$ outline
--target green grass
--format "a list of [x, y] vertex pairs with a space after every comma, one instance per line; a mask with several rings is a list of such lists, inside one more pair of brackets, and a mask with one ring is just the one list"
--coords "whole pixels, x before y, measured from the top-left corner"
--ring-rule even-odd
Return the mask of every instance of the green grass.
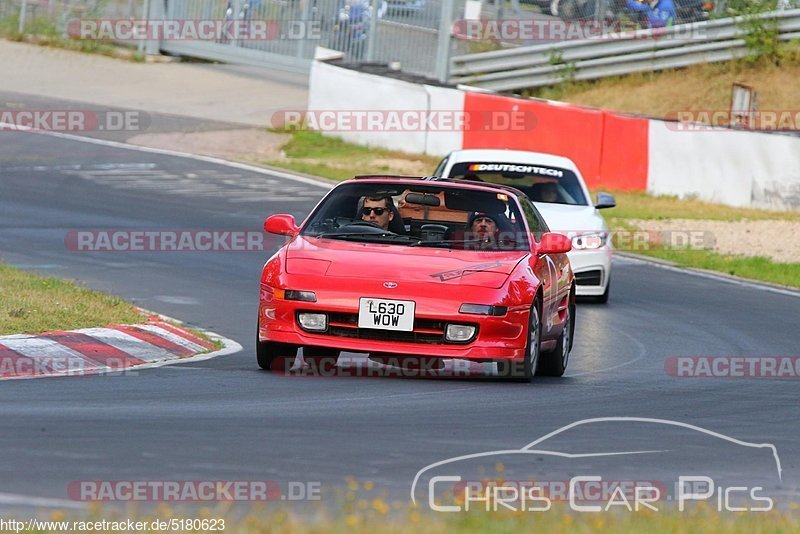
[[81, 514], [56, 511], [45, 519], [52, 521], [141, 521], [151, 524], [154, 519], [168, 521], [173, 518], [225, 519], [225, 533], [258, 533], [315, 534], [332, 533], [355, 534], [381, 532], [401, 534], [412, 531], [437, 534], [488, 532], [500, 534], [524, 532], [564, 532], [577, 533], [614, 532], [703, 534], [716, 533], [778, 534], [784, 532], [796, 532], [800, 525], [792, 512], [737, 513], [719, 514], [710, 506], [700, 503], [684, 512], [643, 510], [638, 512], [570, 513], [565, 506], [556, 504], [547, 512], [499, 512], [437, 513], [412, 507], [402, 502], [389, 503], [380, 497], [367, 498], [353, 497], [333, 511], [318, 503], [256, 505], [246, 514], [232, 512], [232, 507], [220, 504], [194, 512], [180, 512], [165, 504], [159, 505], [153, 513], [131, 510], [124, 512], [103, 511], [99, 506]]
[[[68, 281], [52, 277], [45, 277], [0, 263], [0, 335], [24, 333], [38, 333], [59, 330], [68, 330], [122, 324], [136, 324], [144, 322], [148, 318], [131, 304], [121, 298], [90, 290]], [[204, 332], [184, 325], [179, 326], [212, 343], [217, 350], [223, 348], [223, 343], [207, 337]]]
[[287, 159], [264, 162], [271, 165], [338, 181], [349, 179], [356, 175], [373, 174], [420, 176], [432, 173], [440, 158], [423, 155], [413, 155], [402, 152], [368, 147], [347, 142], [335, 137], [325, 136], [318, 132], [307, 130], [272, 130], [282, 133], [290, 133], [291, 139], [281, 148]]
[[0, 263], [0, 335], [20, 333], [35, 333], [56, 330], [65, 330], [101, 326], [112, 324], [141, 323], [145, 319], [133, 306], [120, 298], [92, 291], [70, 282], [51, 277], [43, 277]]
[[673, 262], [685, 267], [710, 270], [745, 278], [786, 286], [800, 287], [800, 263], [777, 263], [765, 257], [752, 257], [733, 255], [724, 255], [706, 250], [687, 250], [659, 248], [652, 250], [640, 251], [636, 253]]
[[325, 136], [318, 132], [307, 130], [292, 130], [292, 139], [282, 147], [287, 156], [294, 158], [350, 158], [362, 156], [376, 155], [385, 151], [347, 142], [335, 137]]
[[18, 27], [19, 21], [18, 16], [14, 15], [0, 19], [0, 37], [19, 42], [27, 42], [38, 45], [59, 48], [81, 52], [98, 54], [121, 59], [125, 59], [136, 62], [145, 62], [144, 55], [128, 47], [120, 46], [110, 42], [87, 39], [72, 39], [65, 36], [59, 31], [54, 22], [42, 17], [38, 17], [26, 22], [24, 30], [21, 34]]

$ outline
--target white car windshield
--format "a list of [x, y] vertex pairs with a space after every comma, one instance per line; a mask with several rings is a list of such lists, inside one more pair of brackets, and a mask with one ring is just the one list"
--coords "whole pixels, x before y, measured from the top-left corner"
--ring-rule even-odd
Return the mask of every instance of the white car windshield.
[[500, 184], [510, 185], [524, 192], [532, 201], [574, 205], [588, 205], [579, 180], [575, 173], [568, 169], [543, 165], [513, 163], [509, 162], [465, 162], [454, 164], [448, 177]]

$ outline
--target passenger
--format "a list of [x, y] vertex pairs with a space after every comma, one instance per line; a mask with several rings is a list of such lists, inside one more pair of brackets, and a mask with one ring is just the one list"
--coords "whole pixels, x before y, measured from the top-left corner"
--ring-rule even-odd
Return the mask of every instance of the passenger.
[[469, 230], [482, 240], [486, 240], [496, 234], [498, 230], [497, 224], [493, 217], [484, 212], [474, 212], [470, 217], [468, 221]]
[[468, 249], [494, 249], [498, 248], [498, 224], [495, 218], [498, 216], [489, 214], [485, 212], [474, 212], [469, 216], [465, 238], [464, 247]]

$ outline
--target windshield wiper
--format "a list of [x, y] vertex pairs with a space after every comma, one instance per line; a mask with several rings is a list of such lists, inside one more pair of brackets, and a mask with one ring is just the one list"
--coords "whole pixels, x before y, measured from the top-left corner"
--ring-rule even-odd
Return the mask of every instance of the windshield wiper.
[[384, 240], [391, 241], [404, 240], [408, 241], [412, 240], [416, 241], [418, 238], [389, 232], [385, 233], [363, 232], [358, 232], [354, 233], [348, 232], [325, 232], [313, 235], [311, 237], [321, 238], [350, 239], [355, 237], [357, 241], [368, 237], [368, 240]]
[[[415, 243], [408, 245], [411, 246], [430, 246], [451, 245], [456, 244], [471, 245], [485, 242], [481, 239], [469, 239], [467, 240], [436, 240], [428, 241], [420, 240]], [[495, 246], [499, 245], [499, 250], [505, 250], [506, 245], [518, 245], [519, 242], [509, 239], [503, 239], [498, 242], [489, 242]]]
[[425, 240], [419, 239], [414, 243], [409, 246], [434, 246], [443, 245], [462, 244], [478, 242], [477, 240]]

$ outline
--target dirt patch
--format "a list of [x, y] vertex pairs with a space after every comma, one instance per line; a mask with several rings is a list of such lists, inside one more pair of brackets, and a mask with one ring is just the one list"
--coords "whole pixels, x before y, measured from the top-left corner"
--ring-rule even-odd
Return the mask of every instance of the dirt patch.
[[679, 219], [663, 220], [640, 220], [632, 219], [625, 221], [642, 230], [658, 232], [703, 232], [703, 241], [707, 248], [721, 254], [728, 254], [748, 256], [764, 256], [781, 263], [800, 263], [800, 222], [773, 220], [747, 220], [731, 222], [727, 221]]
[[[142, 146], [199, 154], [255, 163], [270, 162], [277, 164], [290, 160], [280, 148], [291, 140], [290, 134], [283, 134], [257, 129], [225, 130], [183, 133], [179, 132], [136, 135], [126, 142]], [[333, 158], [326, 159], [312, 158], [291, 158], [292, 162], [300, 164], [321, 165], [336, 169], [350, 170], [354, 168], [364, 168], [363, 174], [380, 173], [413, 176], [424, 176], [430, 173], [432, 164], [428, 161], [388, 157], [378, 158], [358, 155], [339, 161]]]
[[129, 139], [129, 143], [143, 146], [219, 157], [230, 159], [253, 161], [279, 161], [285, 159], [285, 155], [281, 152], [281, 147], [290, 140], [290, 135], [271, 132], [259, 129], [237, 129], [229, 130], [184, 133], [180, 132], [137, 135]]

